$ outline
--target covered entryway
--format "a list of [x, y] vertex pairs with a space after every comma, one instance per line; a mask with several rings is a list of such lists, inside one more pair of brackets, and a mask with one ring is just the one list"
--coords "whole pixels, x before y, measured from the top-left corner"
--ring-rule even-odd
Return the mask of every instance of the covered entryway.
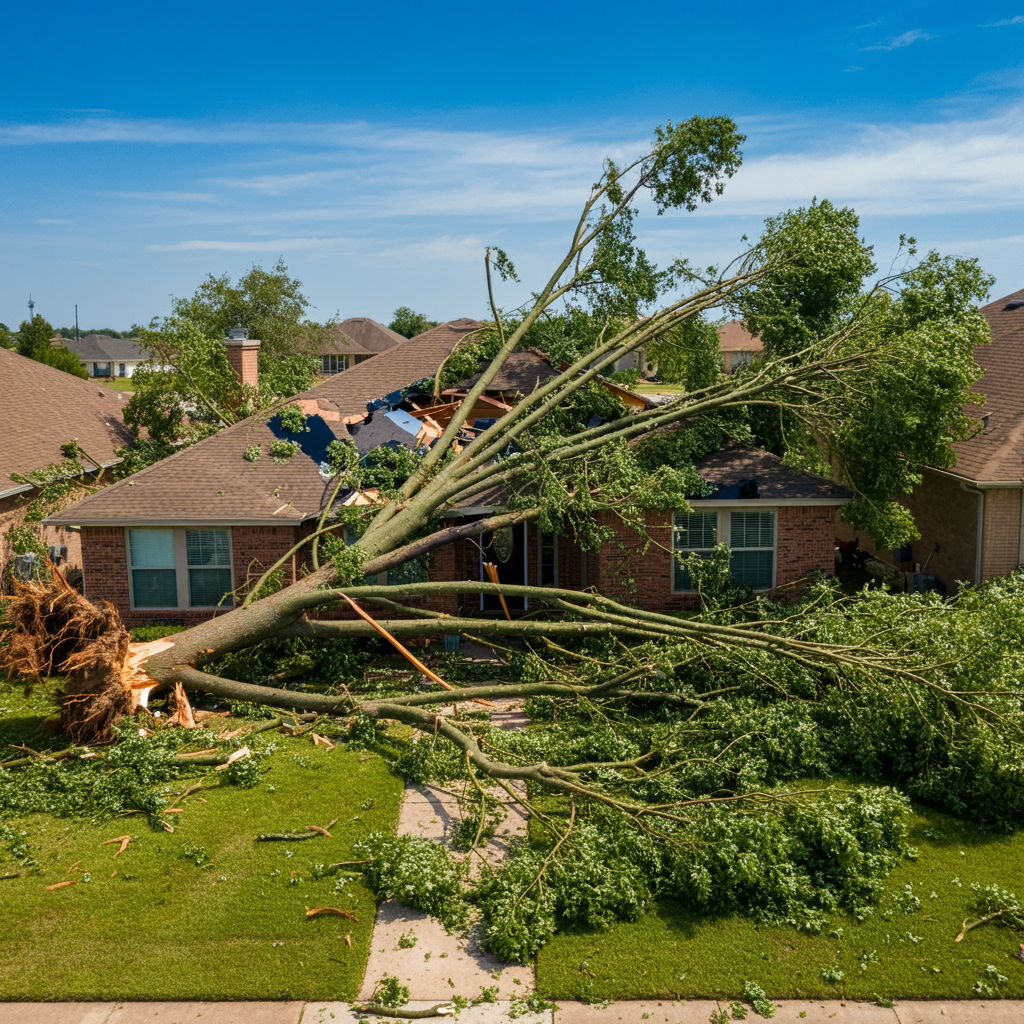
[[[527, 524], [518, 524], [484, 535], [479, 558], [479, 581], [490, 582], [483, 563], [492, 563], [497, 565], [499, 583], [520, 586], [527, 584]], [[501, 603], [496, 595], [481, 594], [479, 608], [483, 611], [501, 612]], [[510, 612], [527, 610], [527, 599], [523, 597], [506, 597], [506, 603]]]

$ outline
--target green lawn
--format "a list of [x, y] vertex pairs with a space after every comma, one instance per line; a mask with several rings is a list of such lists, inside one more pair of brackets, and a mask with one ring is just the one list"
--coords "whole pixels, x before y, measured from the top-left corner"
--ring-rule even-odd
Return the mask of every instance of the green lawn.
[[[244, 789], [226, 783], [222, 773], [208, 772], [201, 791], [177, 802], [184, 813], [166, 816], [176, 831], [154, 831], [144, 815], [80, 822], [43, 815], [0, 821], [24, 839], [38, 867], [21, 867], [0, 837], [0, 875], [19, 870], [19, 877], [0, 881], [0, 1000], [258, 999], [354, 999], [363, 977], [375, 912], [375, 899], [356, 876], [328, 875], [315, 881], [313, 865], [350, 859], [353, 842], [373, 829], [394, 829], [403, 784], [376, 754], [312, 746], [310, 739], [267, 732], [260, 736], [277, 748], [264, 762], [269, 767], [256, 788]], [[0, 690], [0, 745], [21, 741], [44, 746], [39, 729], [52, 707], [39, 690], [30, 698]], [[260, 832], [301, 831], [307, 824], [323, 826], [336, 817], [331, 836], [300, 842], [254, 842]], [[357, 915], [358, 923], [334, 915], [306, 918], [307, 908], [333, 906]], [[123, 855], [114, 857], [118, 846], [102, 842], [125, 834], [134, 837]], [[74, 878], [77, 884], [47, 892], [47, 885]], [[180, 780], [171, 784], [172, 794], [199, 780]], [[350, 879], [337, 892], [338, 877]]]
[[106, 387], [121, 391], [130, 392], [134, 392], [134, 387], [131, 378], [94, 378], [94, 380]]
[[[633, 924], [619, 924], [604, 932], [561, 932], [539, 953], [537, 972], [538, 989], [550, 998], [574, 999], [681, 998], [737, 998], [747, 980], [756, 982], [775, 998], [847, 998], [872, 1001], [876, 995], [902, 999], [971, 998], [977, 980], [992, 984], [999, 997], [1024, 999], [1024, 965], [1015, 955], [1024, 936], [992, 922], [970, 931], [960, 944], [953, 942], [965, 918], [975, 919], [970, 883], [996, 884], [1024, 896], [1024, 833], [995, 835], [932, 810], [916, 808], [911, 832], [920, 857], [897, 868], [886, 881], [887, 896], [865, 921], [836, 916], [827, 932], [814, 936], [789, 928], [759, 927], [743, 917], [704, 920], [677, 903], [666, 901]], [[842, 971], [843, 979], [829, 983], [821, 975], [824, 970]], [[988, 965], [1008, 980], [998, 983]]]

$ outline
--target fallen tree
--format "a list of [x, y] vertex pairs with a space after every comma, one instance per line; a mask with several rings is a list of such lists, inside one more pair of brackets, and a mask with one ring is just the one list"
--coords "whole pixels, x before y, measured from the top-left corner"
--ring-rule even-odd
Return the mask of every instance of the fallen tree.
[[[727, 267], [698, 272], [681, 260], [659, 273], [634, 243], [635, 200], [650, 192], [659, 213], [709, 202], [739, 166], [741, 138], [728, 118], [696, 119], [658, 129], [651, 150], [622, 169], [608, 160], [582, 211], [565, 255], [528, 307], [507, 316], [496, 304], [492, 271], [507, 279], [516, 273], [504, 251], [487, 251], [486, 268], [493, 318], [486, 339], [489, 361], [436, 442], [382, 501], [354, 508], [335, 505], [341, 489], [359, 484], [358, 467], [344, 459], [308, 549], [312, 570], [298, 582], [272, 594], [273, 566], [233, 611], [187, 630], [132, 665], [126, 631], [111, 613], [53, 587], [24, 588], [11, 607], [15, 628], [6, 663], [21, 675], [67, 674], [61, 724], [76, 742], [105, 741], [139, 687], [176, 685], [224, 699], [340, 716], [363, 733], [397, 721], [428, 737], [401, 765], [413, 778], [463, 778], [480, 793], [477, 838], [485, 826], [490, 785], [505, 787], [550, 833], [551, 849], [537, 861], [525, 855], [481, 891], [488, 920], [505, 922], [488, 940], [503, 956], [531, 956], [561, 913], [599, 924], [633, 914], [666, 885], [709, 907], [759, 905], [766, 919], [816, 925], [825, 911], [868, 899], [905, 847], [901, 800], [878, 793], [813, 814], [802, 809], [822, 792], [779, 793], [778, 786], [845, 767], [880, 781], [893, 777], [926, 795], [995, 737], [1019, 737], [1019, 695], [1004, 666], [1005, 638], [989, 631], [972, 642], [942, 602], [878, 597], [850, 606], [823, 583], [791, 611], [762, 601], [685, 616], [644, 611], [593, 592], [463, 582], [370, 586], [365, 580], [446, 544], [529, 520], [573, 535], [584, 548], [601, 544], [597, 512], [615, 513], [641, 530], [644, 508], [682, 508], [701, 485], [692, 459], [728, 435], [757, 439], [772, 415], [792, 464], [829, 469], [857, 495], [848, 516], [889, 547], [913, 535], [913, 523], [891, 496], [912, 487], [924, 465], [952, 465], [952, 443], [974, 429], [961, 410], [979, 373], [972, 354], [987, 329], [972, 305], [988, 281], [973, 263], [930, 256], [866, 288], [873, 266], [849, 213], [818, 205], [769, 221], [762, 238]], [[372, 636], [381, 628], [392, 636], [458, 633], [516, 647], [516, 676], [484, 685], [388, 694], [316, 693], [233, 679], [223, 668], [263, 644], [283, 639], [333, 641]], [[721, 306], [750, 311], [766, 324], [766, 357], [729, 378], [713, 373], [667, 403], [638, 413], [620, 412], [593, 427], [579, 415], [592, 384], [623, 357], [646, 345], [690, 344], [687, 325]], [[460, 434], [474, 403], [554, 303], [583, 300], [604, 324], [595, 344], [469, 442]], [[497, 736], [440, 712], [441, 708], [500, 696], [524, 697], [536, 720], [553, 708], [560, 717], [543, 738]], [[469, 591], [527, 599], [542, 612], [511, 620], [439, 615], [408, 602], [421, 594]], [[953, 810], [1002, 821], [1017, 813], [1013, 785], [993, 804], [992, 791], [1007, 781], [997, 770], [977, 793], [953, 787]], [[619, 874], [591, 881], [604, 896], [582, 909], [559, 862], [597, 859], [604, 841]], [[763, 865], [742, 884], [715, 876], [716, 867], [695, 853], [735, 843]], [[461, 528], [442, 524], [445, 509], [501, 486], [504, 509]], [[813, 832], [829, 817], [858, 855], [849, 862]], [[316, 612], [351, 603], [371, 613], [352, 620], [317, 619]], [[562, 816], [535, 806], [539, 792], [562, 801]], [[783, 869], [797, 846], [809, 853], [794, 877]], [[899, 745], [910, 742], [925, 760], [907, 766]], [[624, 871], [636, 898], [621, 899]], [[653, 312], [657, 298], [685, 292]]]

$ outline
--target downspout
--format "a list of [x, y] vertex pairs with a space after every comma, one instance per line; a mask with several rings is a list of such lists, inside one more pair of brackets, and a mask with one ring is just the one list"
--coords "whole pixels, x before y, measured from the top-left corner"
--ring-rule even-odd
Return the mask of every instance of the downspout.
[[977, 494], [978, 500], [976, 550], [976, 558], [974, 580], [975, 585], [979, 585], [981, 581], [985, 502], [984, 490], [970, 486], [965, 482], [961, 482], [961, 487], [965, 492]]

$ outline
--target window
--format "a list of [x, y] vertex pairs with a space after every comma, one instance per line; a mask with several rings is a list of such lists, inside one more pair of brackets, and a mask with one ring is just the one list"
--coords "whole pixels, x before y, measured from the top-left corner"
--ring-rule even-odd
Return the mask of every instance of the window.
[[122, 378], [126, 377], [126, 363], [122, 362], [118, 364], [118, 376]]
[[112, 363], [108, 362], [104, 363], [94, 362], [93, 366], [94, 368], [94, 377], [110, 377], [112, 374]]
[[225, 596], [233, 589], [230, 531], [222, 529], [131, 529], [127, 530], [132, 607], [138, 609], [212, 608], [231, 603]]
[[558, 583], [558, 534], [542, 532], [538, 526], [538, 582], [540, 586], [556, 587]]
[[[776, 514], [774, 510], [745, 511], [731, 510], [713, 511], [674, 515], [673, 551], [684, 556], [694, 553], [707, 558], [717, 543], [725, 539], [731, 551], [730, 570], [733, 580], [754, 590], [771, 589], [775, 584]], [[692, 590], [688, 572], [675, 561], [673, 577], [673, 592]]]
[[333, 375], [348, 369], [349, 365], [349, 357], [346, 355], [321, 355], [322, 375]]

